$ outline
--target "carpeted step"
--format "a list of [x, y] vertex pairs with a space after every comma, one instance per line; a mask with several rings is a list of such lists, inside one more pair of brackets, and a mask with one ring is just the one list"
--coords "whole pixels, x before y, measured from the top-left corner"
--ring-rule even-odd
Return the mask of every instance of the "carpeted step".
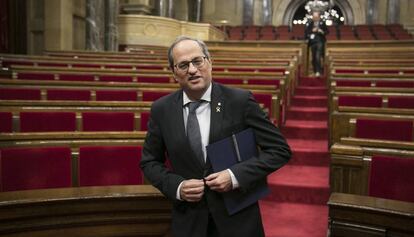
[[329, 167], [302, 166], [290, 165], [288, 164], [283, 167], [272, 174], [268, 176], [268, 184], [272, 192], [264, 199], [268, 201], [287, 202], [294, 202], [310, 204], [324, 204], [328, 201], [330, 192], [329, 187]]
[[294, 203], [282, 203], [267, 201], [261, 201], [260, 204], [262, 215], [263, 223], [265, 230], [266, 237], [327, 237], [328, 217], [328, 207], [325, 205], [314, 205]]
[[291, 106], [296, 106], [301, 107], [299, 106], [314, 107], [327, 107], [328, 103], [328, 101], [327, 96], [318, 96], [310, 95], [306, 96], [302, 95], [296, 95], [292, 98], [291, 102]]
[[301, 77], [299, 80], [299, 85], [304, 86], [326, 86], [326, 77]]
[[301, 86], [297, 86], [295, 90], [295, 95], [312, 95], [327, 96], [328, 92], [327, 88], [325, 87], [317, 87]]
[[327, 121], [328, 117], [328, 109], [325, 107], [306, 107], [290, 106], [286, 114], [286, 119], [288, 120], [292, 119], [295, 120], [299, 119], [308, 120], [322, 120]]
[[293, 165], [319, 166], [328, 167], [330, 162], [330, 156], [328, 146], [328, 142], [325, 140], [314, 140], [292, 139], [288, 139], [288, 143], [291, 148], [292, 152], [292, 157], [288, 164]]
[[298, 120], [293, 120], [289, 119], [281, 129], [286, 138], [301, 139], [328, 139], [328, 129], [327, 122], [325, 121]]

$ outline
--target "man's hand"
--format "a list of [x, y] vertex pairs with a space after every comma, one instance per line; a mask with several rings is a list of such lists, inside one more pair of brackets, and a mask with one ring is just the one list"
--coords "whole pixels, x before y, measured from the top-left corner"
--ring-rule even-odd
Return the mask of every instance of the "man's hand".
[[196, 202], [200, 201], [204, 193], [204, 184], [203, 180], [193, 179], [189, 179], [191, 180], [184, 180], [180, 188], [180, 198], [183, 200], [190, 202]]
[[206, 183], [210, 188], [212, 190], [219, 192], [226, 192], [231, 190], [232, 188], [232, 183], [230, 174], [228, 170], [223, 170], [223, 171], [216, 173], [211, 174], [205, 178], [206, 182]]

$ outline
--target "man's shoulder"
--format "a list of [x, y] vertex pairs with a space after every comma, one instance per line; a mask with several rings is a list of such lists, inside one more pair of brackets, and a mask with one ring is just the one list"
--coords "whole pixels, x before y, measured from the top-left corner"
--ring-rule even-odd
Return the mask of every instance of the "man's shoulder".
[[250, 96], [250, 92], [247, 90], [239, 88], [230, 87], [219, 83], [215, 83], [216, 86], [221, 90], [224, 95], [230, 98], [238, 99], [247, 98]]
[[175, 91], [156, 100], [152, 103], [152, 109], [160, 109], [164, 107], [168, 107], [171, 106], [171, 103], [174, 102], [179, 99], [179, 96], [181, 92], [182, 94], [182, 90], [179, 90]]

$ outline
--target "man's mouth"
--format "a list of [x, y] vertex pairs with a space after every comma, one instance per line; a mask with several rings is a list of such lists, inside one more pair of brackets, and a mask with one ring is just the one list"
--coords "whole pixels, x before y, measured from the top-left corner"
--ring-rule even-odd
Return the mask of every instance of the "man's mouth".
[[188, 80], [189, 81], [196, 80], [202, 77], [198, 76], [191, 76], [193, 77], [189, 77]]

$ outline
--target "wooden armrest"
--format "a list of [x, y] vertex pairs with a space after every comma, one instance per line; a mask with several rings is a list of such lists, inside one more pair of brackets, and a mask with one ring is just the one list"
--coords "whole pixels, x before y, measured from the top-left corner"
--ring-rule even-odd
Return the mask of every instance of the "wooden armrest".
[[342, 137], [341, 139], [341, 143], [350, 145], [354, 145], [367, 147], [388, 148], [402, 149], [407, 150], [414, 150], [414, 142], [391, 141], [389, 140], [369, 139], [364, 138], [346, 137]]

